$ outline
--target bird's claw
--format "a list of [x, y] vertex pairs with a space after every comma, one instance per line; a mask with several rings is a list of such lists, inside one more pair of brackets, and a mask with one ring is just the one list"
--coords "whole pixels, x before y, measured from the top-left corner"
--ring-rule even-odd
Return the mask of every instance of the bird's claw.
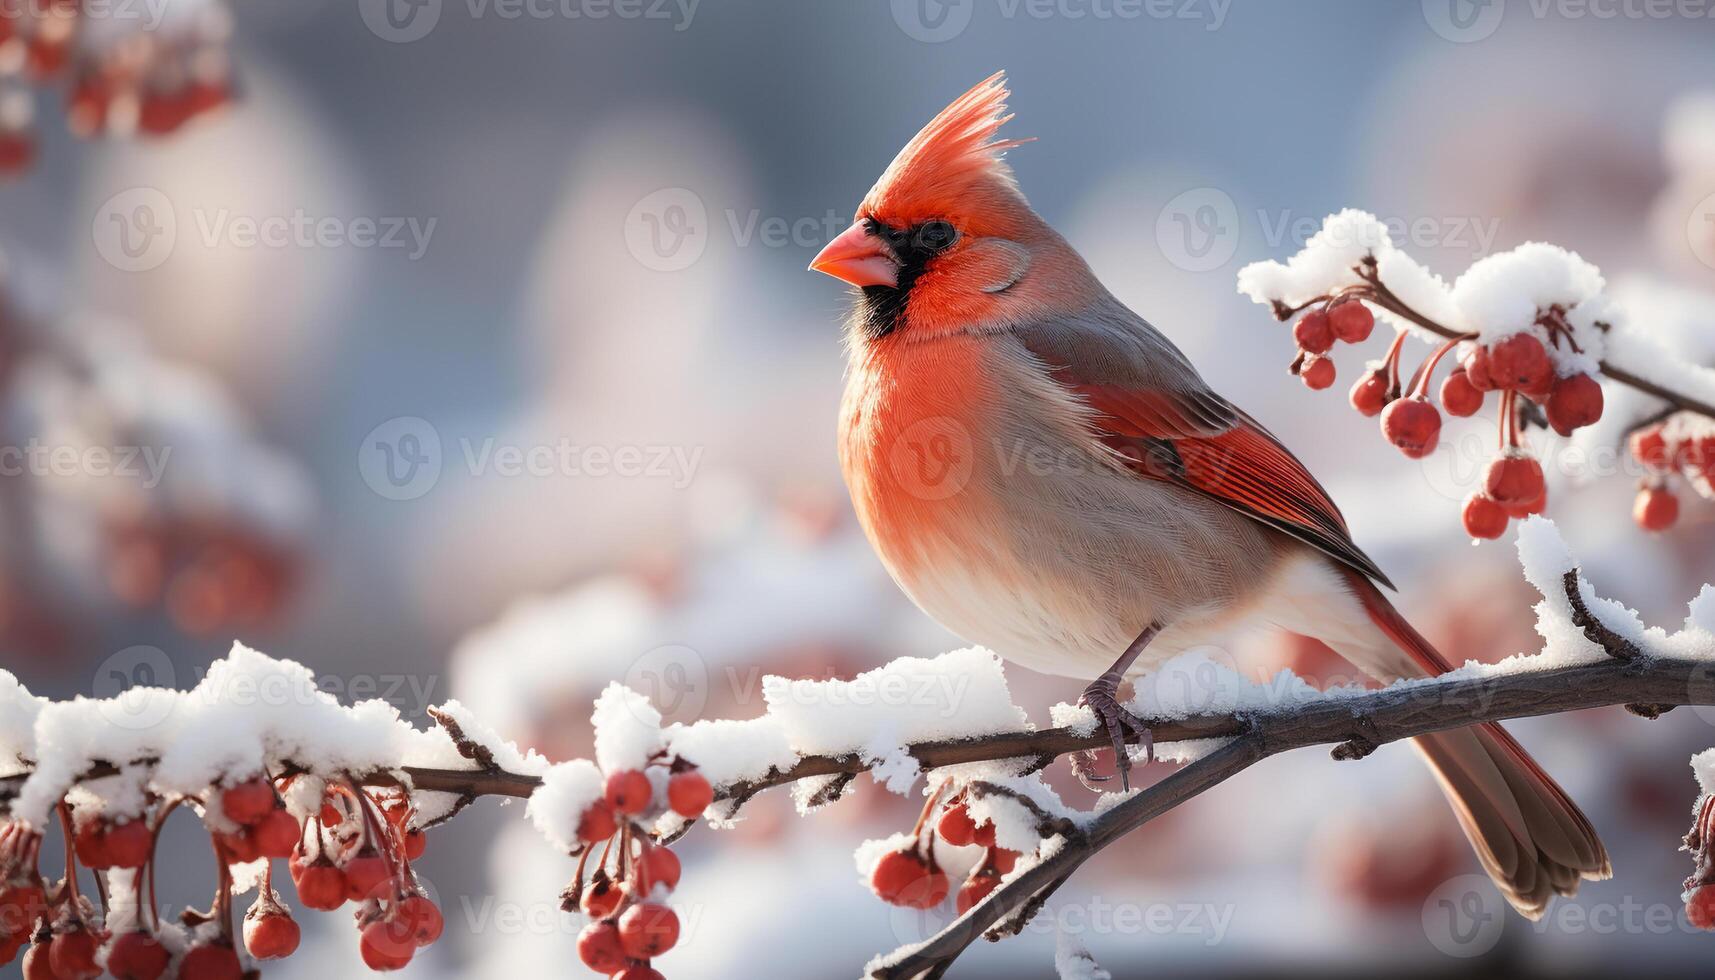
[[[1117, 696], [1119, 678], [1110, 673], [1089, 685], [1080, 697], [1079, 704], [1091, 709], [1101, 723], [1112, 742], [1116, 769], [1122, 783], [1122, 790], [1129, 792], [1129, 773], [1132, 761], [1126, 747], [1127, 735], [1135, 735], [1145, 751], [1146, 763], [1153, 760], [1153, 737], [1149, 727], [1121, 704]], [[1088, 753], [1078, 753], [1073, 760], [1073, 770], [1088, 789], [1097, 789], [1090, 783], [1106, 781], [1109, 777], [1094, 776], [1093, 756]]]

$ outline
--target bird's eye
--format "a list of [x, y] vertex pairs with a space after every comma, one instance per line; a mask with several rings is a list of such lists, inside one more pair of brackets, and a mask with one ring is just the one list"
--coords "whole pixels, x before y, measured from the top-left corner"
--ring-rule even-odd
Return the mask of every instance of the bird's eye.
[[927, 251], [938, 252], [950, 246], [957, 239], [957, 230], [949, 222], [942, 220], [931, 220], [918, 227], [915, 237], [916, 246]]

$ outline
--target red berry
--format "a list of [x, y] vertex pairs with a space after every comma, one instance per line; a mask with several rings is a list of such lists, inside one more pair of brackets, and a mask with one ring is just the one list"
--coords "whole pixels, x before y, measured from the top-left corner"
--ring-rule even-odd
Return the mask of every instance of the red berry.
[[937, 870], [926, 874], [907, 885], [900, 893], [895, 903], [908, 908], [927, 909], [935, 907], [945, 900], [951, 887], [951, 882], [947, 874]]
[[51, 940], [49, 949], [50, 963], [56, 975], [63, 980], [86, 980], [99, 976], [102, 971], [95, 960], [99, 944], [96, 936], [87, 929], [77, 927], [68, 931], [55, 934]]
[[114, 942], [108, 954], [107, 971], [116, 980], [157, 980], [166, 972], [171, 956], [160, 942], [146, 932], [134, 931], [119, 936]]
[[1466, 500], [1462, 514], [1463, 524], [1468, 534], [1477, 539], [1497, 539], [1505, 532], [1509, 519], [1505, 508], [1495, 500], [1481, 493], [1475, 493]]
[[590, 923], [580, 933], [577, 942], [578, 955], [586, 966], [598, 973], [611, 974], [625, 966], [626, 956], [621, 941], [618, 927], [613, 922], [599, 921]]
[[1466, 370], [1460, 368], [1453, 371], [1443, 382], [1440, 389], [1440, 399], [1442, 407], [1451, 415], [1458, 417], [1468, 417], [1474, 415], [1481, 407], [1484, 396], [1472, 383]]
[[1693, 890], [1686, 900], [1686, 910], [1688, 921], [1693, 927], [1704, 930], [1715, 929], [1715, 886], [1701, 885]]
[[11, 934], [0, 932], [0, 966], [10, 963], [24, 946], [27, 941], [26, 934]]
[[297, 949], [300, 941], [300, 927], [290, 915], [277, 912], [258, 914], [260, 907], [253, 907], [245, 916], [243, 931], [244, 944], [250, 955], [258, 959], [277, 959], [287, 957]]
[[76, 829], [74, 836], [74, 850], [78, 861], [92, 870], [102, 870], [112, 867], [112, 861], [106, 847], [106, 825], [101, 819], [90, 819]]
[[995, 870], [997, 874], [1004, 875], [1008, 874], [1014, 869], [1019, 856], [1018, 852], [999, 847], [990, 849], [989, 862], [990, 866]]
[[248, 863], [261, 857], [247, 829], [236, 833], [218, 833], [213, 835], [228, 865]]
[[649, 806], [653, 793], [652, 787], [646, 775], [638, 770], [624, 770], [607, 776], [605, 799], [608, 805], [618, 813], [635, 815], [644, 812]]
[[1433, 451], [1438, 443], [1441, 421], [1439, 412], [1426, 400], [1420, 397], [1398, 399], [1389, 404], [1381, 414], [1381, 428], [1387, 440], [1409, 458], [1423, 458]]
[[604, 876], [593, 881], [585, 888], [580, 900], [580, 907], [587, 916], [593, 920], [605, 919], [612, 915], [624, 900], [626, 893], [622, 885], [608, 879]]
[[180, 962], [178, 980], [241, 980], [242, 968], [236, 952], [231, 946], [219, 942], [191, 947]]
[[994, 875], [980, 874], [966, 880], [960, 888], [956, 898], [956, 909], [958, 914], [962, 915], [989, 895], [999, 883], [999, 877]]
[[880, 899], [893, 904], [899, 904], [899, 897], [906, 888], [929, 873], [926, 865], [915, 853], [908, 851], [894, 851], [883, 856], [872, 871], [870, 883], [872, 890]]
[[668, 782], [668, 798], [671, 809], [680, 816], [689, 819], [694, 819], [713, 803], [713, 788], [705, 776], [693, 769], [673, 774]]
[[291, 855], [302, 836], [302, 829], [296, 820], [285, 809], [274, 809], [248, 828], [247, 835], [250, 844], [259, 856], [267, 858], [286, 858]]
[[1548, 420], [1553, 428], [1562, 435], [1568, 435], [1575, 429], [1589, 425], [1600, 419], [1603, 409], [1603, 392], [1600, 384], [1587, 374], [1580, 373], [1554, 382], [1547, 398], [1545, 409]]
[[946, 843], [956, 846], [967, 846], [975, 843], [976, 825], [969, 815], [967, 807], [962, 803], [957, 803], [944, 810], [937, 824], [937, 833]]
[[1388, 402], [1388, 375], [1384, 369], [1376, 368], [1361, 376], [1350, 390], [1349, 401], [1353, 408], [1366, 417], [1372, 417], [1380, 413]]
[[993, 847], [996, 842], [996, 831], [992, 822], [984, 822], [977, 825], [973, 839], [975, 844], [985, 847]]
[[1480, 393], [1494, 390], [1499, 387], [1492, 376], [1490, 368], [1491, 360], [1487, 346], [1475, 345], [1463, 365], [1469, 381]]
[[1676, 495], [1667, 487], [1658, 485], [1642, 488], [1635, 501], [1633, 515], [1636, 522], [1642, 529], [1654, 532], [1666, 530], [1676, 522], [1679, 511], [1679, 503]]
[[1349, 343], [1360, 343], [1370, 336], [1375, 322], [1373, 314], [1362, 302], [1355, 300], [1348, 300], [1333, 307], [1327, 315], [1333, 333], [1339, 340]]
[[645, 902], [628, 908], [619, 918], [618, 927], [622, 946], [630, 957], [641, 960], [650, 959], [671, 950], [679, 938], [680, 926], [677, 916], [670, 907], [656, 903]]
[[113, 826], [104, 833], [103, 847], [105, 855], [114, 868], [140, 868], [147, 862], [153, 843], [153, 836], [144, 820], [140, 818]]
[[1657, 424], [1633, 432], [1629, 438], [1629, 447], [1632, 454], [1639, 462], [1652, 469], [1663, 470], [1667, 468], [1670, 458], [1661, 425]]
[[308, 908], [323, 911], [330, 911], [338, 908], [347, 900], [348, 888], [344, 873], [323, 856], [315, 862], [293, 870], [293, 879], [301, 902]]
[[413, 942], [419, 947], [428, 946], [440, 938], [444, 928], [444, 921], [441, 911], [427, 896], [413, 893], [400, 902], [394, 914], [398, 920], [405, 925]]
[[391, 876], [387, 862], [372, 848], [367, 846], [342, 865], [346, 886], [346, 898], [360, 902], [373, 897], [378, 897], [389, 881]]
[[222, 812], [226, 817], [241, 825], [249, 825], [263, 818], [275, 805], [275, 796], [271, 783], [257, 777], [228, 788], [222, 792], [220, 804]]
[[1491, 463], [1486, 473], [1485, 488], [1487, 495], [1504, 506], [1527, 506], [1542, 498], [1545, 491], [1543, 471], [1538, 461], [1533, 457], [1517, 452], [1509, 452]]
[[590, 805], [581, 817], [577, 831], [578, 838], [587, 843], [596, 843], [610, 838], [617, 830], [617, 825], [611, 809], [605, 801], [599, 800]]
[[1319, 354], [1327, 352], [1333, 345], [1335, 338], [1328, 315], [1318, 310], [1305, 313], [1297, 322], [1293, 331], [1298, 347], [1310, 353]]
[[665, 980], [663, 974], [644, 963], [632, 963], [619, 972], [613, 974], [609, 980]]
[[1503, 508], [1512, 519], [1521, 519], [1527, 516], [1545, 513], [1548, 501], [1548, 495], [1545, 490], [1543, 494], [1533, 502], [1526, 504], [1503, 504]]
[[35, 942], [26, 953], [21, 964], [24, 980], [60, 980], [51, 962], [51, 942]]
[[406, 830], [402, 837], [403, 848], [407, 861], [415, 861], [422, 857], [426, 850], [426, 835], [423, 831], [416, 829]]
[[1318, 355], [1310, 355], [1305, 358], [1300, 368], [1299, 378], [1310, 390], [1325, 390], [1335, 382], [1336, 368], [1331, 358]]
[[365, 964], [371, 969], [377, 971], [388, 971], [400, 969], [407, 965], [414, 954], [416, 946], [404, 931], [385, 920], [375, 920], [363, 928], [360, 939], [360, 953]]
[[1527, 392], [1543, 390], [1552, 383], [1553, 369], [1546, 350], [1536, 337], [1527, 333], [1520, 333], [1508, 337], [1490, 346], [1488, 362], [1489, 373], [1498, 388], [1513, 388]]
[[20, 943], [28, 942], [38, 920], [47, 910], [45, 894], [40, 887], [32, 883], [27, 883], [8, 887], [0, 891], [0, 937], [14, 937]]
[[656, 885], [661, 885], [670, 890], [675, 889], [682, 875], [681, 863], [678, 857], [670, 848], [658, 846], [648, 848], [641, 856], [637, 864], [640, 897], [647, 897], [654, 889]]

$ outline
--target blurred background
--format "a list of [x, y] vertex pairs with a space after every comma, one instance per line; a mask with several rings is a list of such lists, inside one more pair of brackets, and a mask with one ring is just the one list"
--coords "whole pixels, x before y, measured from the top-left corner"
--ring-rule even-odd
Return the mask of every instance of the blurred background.
[[[1406, 612], [1456, 661], [1536, 650], [1530, 591], [1507, 541], [1471, 547], [1457, 506], [1492, 451], [1484, 418], [1422, 464], [1403, 460], [1343, 400], [1356, 360], [1331, 392], [1312, 394], [1288, 374], [1288, 331], [1234, 290], [1241, 264], [1292, 254], [1332, 210], [1359, 206], [1397, 224], [1396, 241], [1449, 280], [1480, 256], [1542, 238], [1596, 261], [1638, 318], [1686, 357], [1715, 366], [1715, 4], [1322, 0], [905, 0], [795, 4], [724, 0], [106, 0], [71, 30], [38, 0], [0, 36], [0, 298], [0, 441], [13, 450], [0, 484], [0, 662], [40, 695], [113, 694], [133, 683], [189, 684], [236, 639], [311, 666], [342, 697], [384, 697], [410, 716], [457, 696], [504, 733], [557, 759], [587, 753], [589, 699], [611, 679], [632, 681], [676, 720], [760, 715], [762, 672], [825, 678], [959, 646], [895, 590], [855, 528], [833, 456], [846, 295], [806, 268], [906, 138], [951, 98], [999, 67], [1012, 74], [1013, 135], [1039, 138], [1009, 156], [1025, 191], [1118, 296], [1178, 341], [1214, 385], [1270, 424], [1327, 484], [1363, 545], [1407, 592]], [[1115, 974], [1558, 973], [1707, 964], [1715, 940], [1686, 926], [1678, 897], [1694, 784], [1685, 758], [1715, 741], [1715, 709], [1680, 709], [1651, 724], [1609, 709], [1513, 726], [1603, 831], [1617, 870], [1535, 924], [1504, 915], [1427, 774], [1404, 745], [1337, 767], [1316, 750], [1276, 759], [1153, 823], [1077, 877], [1046, 913]], [[854, 977], [867, 959], [936, 926], [873, 899], [850, 859], [855, 844], [908, 827], [918, 805], [865, 782], [828, 812], [801, 820], [783, 793], [753, 801], [736, 830], [690, 835], [679, 905], [689, 937], [658, 965], [671, 978]], [[570, 869], [508, 808], [485, 801], [433, 835], [422, 869], [440, 895], [449, 937], [411, 964], [409, 976], [510, 977], [566, 973], [580, 920], [556, 911]], [[1550, 510], [1598, 588], [1671, 630], [1715, 567], [1711, 505], [1687, 494], [1678, 528], [1648, 536], [1629, 519], [1636, 478], [1616, 455], [1623, 423], [1550, 458]], [[1221, 655], [1260, 677], [1286, 666], [1322, 684], [1353, 679], [1327, 651], [1289, 637], [1262, 637]], [[343, 916], [305, 915], [306, 947], [269, 976], [352, 975], [357, 937]], [[1041, 977], [1051, 969], [1053, 928], [973, 949], [954, 976]], [[1016, 697], [1040, 722], [1084, 683], [1008, 668]], [[213, 874], [190, 860], [163, 889], [200, 897]], [[1611, 422], [1637, 421], [1651, 407], [1610, 394]], [[1055, 767], [1068, 801], [1091, 799]]]

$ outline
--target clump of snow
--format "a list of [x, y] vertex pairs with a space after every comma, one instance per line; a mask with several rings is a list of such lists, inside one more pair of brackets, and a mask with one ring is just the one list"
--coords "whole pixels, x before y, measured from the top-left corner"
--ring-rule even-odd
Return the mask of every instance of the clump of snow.
[[805, 754], [845, 754], [863, 749], [885, 730], [896, 744], [948, 738], [968, 738], [1029, 729], [1026, 713], [1013, 703], [998, 656], [982, 648], [967, 648], [930, 659], [903, 657], [847, 681], [764, 678], [763, 689], [769, 715], [780, 722], [793, 748]]
[[526, 814], [536, 829], [557, 849], [569, 853], [578, 846], [577, 830], [584, 812], [595, 802], [604, 797], [605, 783], [601, 770], [589, 760], [577, 759], [551, 766], [542, 774], [542, 785], [533, 792], [526, 805]]
[[709, 719], [688, 725], [675, 725], [665, 730], [664, 739], [671, 754], [697, 765], [712, 784], [717, 786], [758, 779], [772, 772], [789, 768], [798, 758], [781, 719], [765, 716], [750, 720]]
[[[1026, 854], [1034, 854], [1043, 842], [1037, 817], [1014, 797], [1000, 792], [989, 792], [980, 796], [974, 793], [968, 794], [965, 802], [970, 815], [979, 824], [991, 821], [995, 828], [996, 842], [1000, 847]], [[1068, 808], [1054, 791], [1038, 776], [1033, 774], [1025, 777], [992, 778], [987, 780], [1018, 796], [1028, 800], [1049, 815], [1077, 819], [1085, 816]]]
[[1098, 964], [1088, 950], [1083, 941], [1064, 929], [1056, 931], [1055, 967], [1059, 980], [1112, 980], [1112, 974]]
[[615, 681], [609, 685], [596, 700], [591, 720], [594, 729], [596, 762], [605, 773], [643, 769], [654, 755], [663, 749], [662, 718], [659, 711], [642, 695]]

